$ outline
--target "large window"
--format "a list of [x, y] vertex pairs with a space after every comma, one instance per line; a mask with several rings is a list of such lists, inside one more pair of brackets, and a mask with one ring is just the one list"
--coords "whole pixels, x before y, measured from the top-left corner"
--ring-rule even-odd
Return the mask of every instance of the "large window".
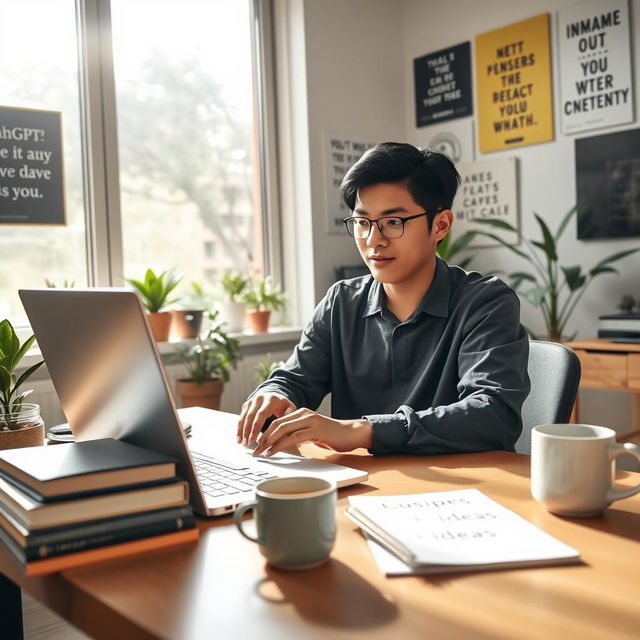
[[[76, 286], [122, 284], [122, 277], [140, 277], [148, 266], [160, 271], [174, 266], [185, 274], [184, 294], [192, 280], [212, 291], [224, 269], [247, 270], [249, 259], [262, 268], [264, 239], [260, 188], [260, 171], [254, 53], [260, 49], [255, 42], [253, 0], [77, 0], [14, 0], [4, 2], [0, 14], [0, 105], [62, 111], [67, 214], [66, 226], [48, 227], [0, 225], [0, 315], [20, 324], [26, 321], [17, 296], [18, 287], [43, 287], [45, 277], [59, 285], [72, 280]], [[109, 267], [95, 267], [98, 260]], [[96, 154], [105, 156], [97, 164]]]
[[[62, 123], [67, 224], [63, 226], [19, 225], [0, 224], [0, 319], [8, 317], [18, 325], [27, 323], [17, 293], [18, 287], [39, 288], [45, 286], [45, 278], [55, 282], [72, 281], [81, 286], [87, 284], [87, 266], [85, 244], [85, 219], [82, 145], [75, 8], [72, 0], [17, 0], [2, 2], [0, 13], [0, 105], [62, 112]], [[0, 148], [10, 146], [6, 140], [0, 140]], [[0, 207], [11, 203], [2, 198]]]
[[112, 0], [112, 27], [118, 121], [123, 249], [125, 274], [141, 274], [147, 265], [163, 268], [176, 266], [196, 280], [214, 279], [226, 268], [246, 269], [247, 259], [256, 255], [256, 231], [260, 219], [254, 201], [253, 121], [254, 117], [249, 3], [236, 0]]

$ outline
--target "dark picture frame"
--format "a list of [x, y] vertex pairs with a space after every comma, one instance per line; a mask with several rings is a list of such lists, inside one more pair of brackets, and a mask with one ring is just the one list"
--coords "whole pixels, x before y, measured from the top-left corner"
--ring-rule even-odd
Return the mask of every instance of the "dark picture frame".
[[575, 149], [578, 239], [584, 240], [603, 238], [624, 238], [640, 236], [640, 128], [575, 140]]

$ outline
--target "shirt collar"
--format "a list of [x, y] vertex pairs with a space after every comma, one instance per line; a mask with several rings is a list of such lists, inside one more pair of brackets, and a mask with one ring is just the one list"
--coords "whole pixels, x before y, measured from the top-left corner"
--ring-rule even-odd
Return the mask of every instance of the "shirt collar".
[[[415, 313], [426, 313], [434, 316], [445, 317], [449, 317], [450, 281], [449, 266], [439, 258], [437, 258], [435, 272], [433, 280], [429, 288], [417, 309]], [[382, 312], [384, 296], [384, 291], [380, 282], [373, 280], [367, 299], [363, 314], [363, 318]]]

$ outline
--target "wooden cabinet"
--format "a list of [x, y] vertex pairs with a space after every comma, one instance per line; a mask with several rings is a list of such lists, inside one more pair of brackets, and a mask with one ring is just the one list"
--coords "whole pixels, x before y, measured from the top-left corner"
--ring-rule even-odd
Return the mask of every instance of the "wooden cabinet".
[[[580, 388], [588, 388], [630, 392], [634, 394], [632, 405], [632, 430], [640, 430], [640, 344], [628, 343], [614, 343], [608, 340], [600, 339], [584, 340], [565, 344], [574, 350], [581, 362], [581, 373]], [[577, 400], [573, 416], [575, 422], [579, 422], [579, 405]]]

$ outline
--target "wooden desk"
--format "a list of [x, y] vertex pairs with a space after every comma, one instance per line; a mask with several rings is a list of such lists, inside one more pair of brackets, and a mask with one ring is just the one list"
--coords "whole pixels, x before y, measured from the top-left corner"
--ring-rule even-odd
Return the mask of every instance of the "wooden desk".
[[[529, 496], [529, 457], [502, 452], [431, 457], [372, 457], [364, 454], [334, 455], [309, 445], [306, 451], [369, 470], [369, 482], [340, 492], [337, 544], [329, 562], [317, 569], [300, 572], [276, 571], [266, 566], [256, 546], [239, 536], [229, 517], [201, 522], [202, 536], [198, 545], [90, 567], [41, 578], [25, 579], [4, 552], [0, 550], [0, 569], [24, 589], [96, 639], [139, 640], [143, 638], [265, 640], [432, 638], [454, 639], [479, 638], [523, 639], [568, 637], [602, 639], [637, 638], [640, 620], [640, 495], [615, 503], [600, 519], [566, 519], [551, 515]], [[582, 553], [583, 565], [387, 579], [379, 572], [357, 528], [343, 514], [348, 493], [398, 493], [435, 491], [476, 487]], [[187, 413], [197, 434], [202, 434], [205, 410], [194, 409]], [[639, 474], [620, 473], [620, 484], [631, 486], [639, 480]], [[234, 426], [233, 416], [218, 413], [223, 423], [215, 431]]]
[[[628, 343], [614, 343], [609, 340], [595, 339], [567, 343], [566, 345], [574, 350], [580, 360], [582, 369], [580, 387], [598, 389], [629, 392], [633, 394], [631, 420], [632, 432], [640, 430], [640, 344]], [[579, 404], [577, 398], [571, 421], [579, 422]]]

